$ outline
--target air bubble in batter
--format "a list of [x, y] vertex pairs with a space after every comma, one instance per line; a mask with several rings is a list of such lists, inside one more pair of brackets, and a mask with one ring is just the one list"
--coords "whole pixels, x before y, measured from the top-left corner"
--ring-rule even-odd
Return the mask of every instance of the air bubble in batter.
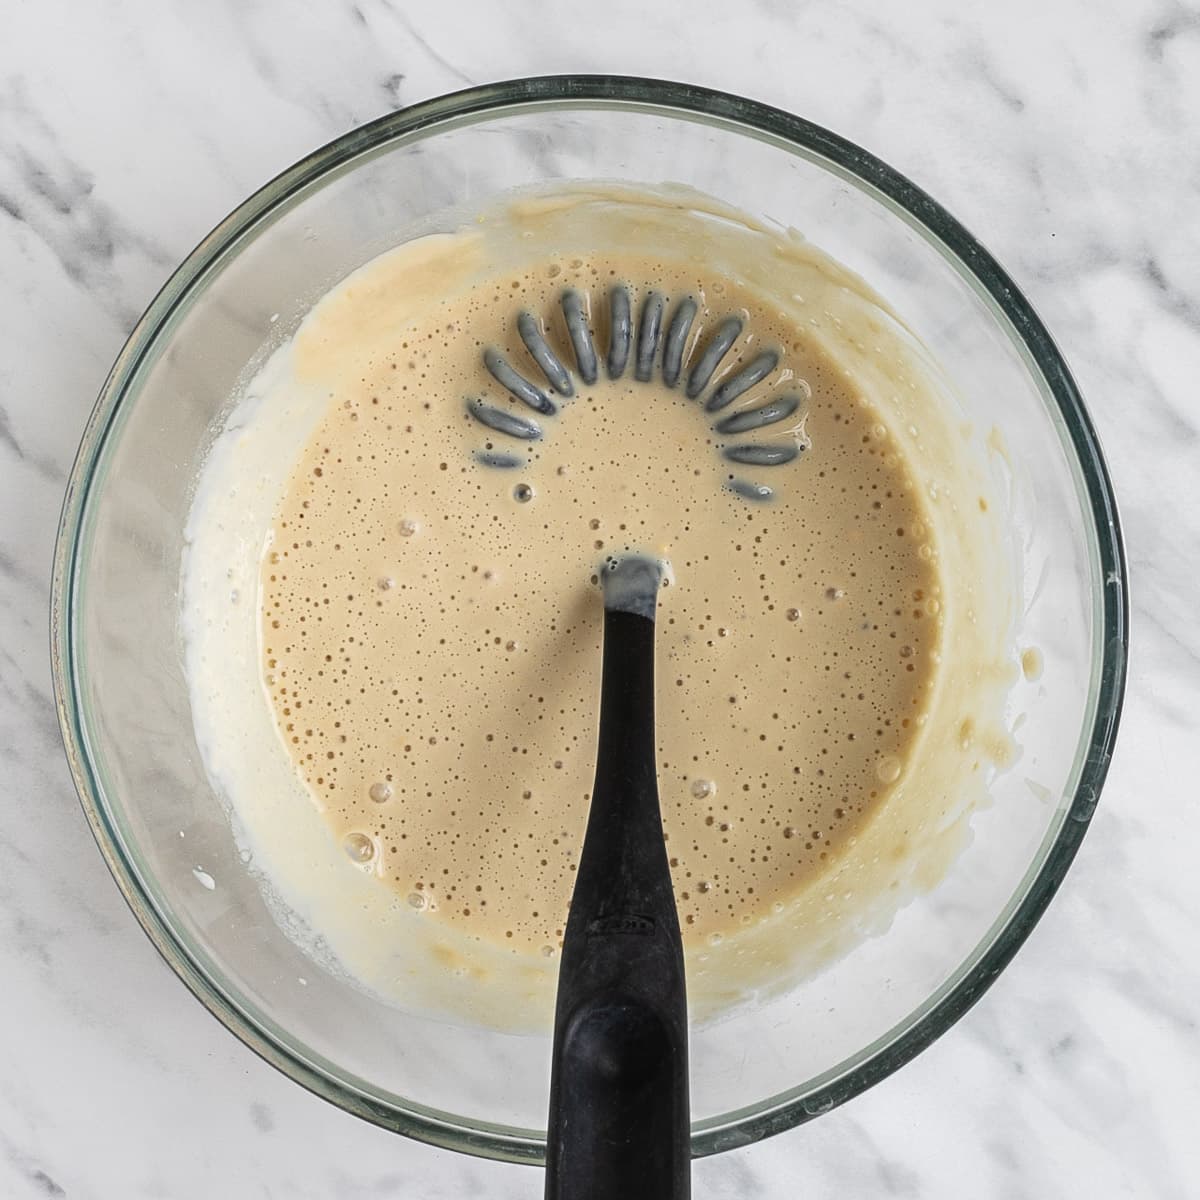
[[361, 864], [369, 863], [375, 856], [375, 842], [367, 835], [356, 831], [347, 834], [343, 841], [343, 848], [352, 861]]
[[902, 770], [900, 760], [893, 756], [884, 756], [878, 760], [875, 770], [877, 778], [884, 783], [893, 783], [899, 778]]

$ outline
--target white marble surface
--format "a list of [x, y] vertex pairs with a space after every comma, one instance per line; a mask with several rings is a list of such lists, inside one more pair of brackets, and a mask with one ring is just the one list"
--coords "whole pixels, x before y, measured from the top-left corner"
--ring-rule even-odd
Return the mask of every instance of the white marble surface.
[[475, 1161], [400, 1140], [339, 1113], [266, 1067], [207, 1016], [158, 959], [120, 899], [87, 832], [63, 761], [51, 698], [45, 630], [52, 545], [66, 473], [95, 394], [130, 325], [178, 260], [243, 196], [316, 144], [388, 109], [474, 82], [553, 69], [672, 75], [745, 93], [807, 115], [879, 153], [945, 202], [1001, 258], [1052, 328], [1073, 365], [1106, 444], [1124, 514], [1134, 594], [1134, 654], [1124, 729], [1104, 801], [1065, 888], [1012, 967], [961, 1024], [897, 1076], [810, 1126], [695, 1167], [697, 1197], [1182, 1198], [1200, 1196], [1200, 820], [1195, 783], [1200, 765], [1200, 635], [1192, 599], [1200, 566], [1200, 8], [1158, 0], [1097, 6], [1082, 0], [1013, 0], [1003, 5], [839, 3], [610, 3], [603, 18], [571, 6], [365, 0], [320, 3], [9, 0], [0, 6], [0, 1055], [0, 1196], [193, 1200], [202, 1197], [537, 1197], [539, 1172]]

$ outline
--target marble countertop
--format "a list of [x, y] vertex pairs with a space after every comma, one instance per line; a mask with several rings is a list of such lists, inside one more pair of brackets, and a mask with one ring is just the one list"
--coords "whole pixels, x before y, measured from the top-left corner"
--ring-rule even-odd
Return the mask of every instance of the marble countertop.
[[345, 1115], [278, 1075], [211, 1020], [161, 962], [127, 910], [90, 839], [62, 755], [51, 693], [46, 632], [50, 565], [61, 497], [78, 438], [103, 377], [140, 310], [195, 242], [245, 195], [314, 146], [384, 111], [472, 83], [529, 73], [580, 70], [676, 77], [744, 93], [808, 116], [878, 153], [943, 201], [1005, 264], [1054, 332], [1074, 368], [1106, 446], [1125, 522], [1134, 600], [1134, 647], [1124, 728], [1101, 808], [1065, 887], [1012, 966], [959, 1025], [895, 1077], [809, 1126], [695, 1166], [696, 1197], [1177, 1198], [1200, 1196], [1200, 869], [1200, 737], [1200, 630], [1193, 604], [1200, 567], [1200, 195], [1200, 10], [1171, 0], [1135, 0], [1101, 7], [1077, 0], [970, 7], [948, 0], [892, 8], [869, 1], [674, 5], [612, 0], [602, 18], [569, 6], [363, 0], [296, 6], [273, 0], [196, 5], [162, 0], [7, 2], [0, 21], [0, 817], [0, 1196], [143, 1199], [539, 1196], [540, 1172], [468, 1159], [394, 1137]]

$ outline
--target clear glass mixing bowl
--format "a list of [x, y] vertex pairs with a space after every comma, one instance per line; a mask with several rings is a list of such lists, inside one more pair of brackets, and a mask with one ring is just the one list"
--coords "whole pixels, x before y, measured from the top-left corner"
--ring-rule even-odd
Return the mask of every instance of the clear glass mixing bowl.
[[55, 563], [51, 633], [59, 714], [75, 783], [103, 854], [136, 915], [169, 964], [220, 1021], [284, 1073], [351, 1112], [410, 1136], [471, 1153], [532, 1162], [541, 1159], [548, 1081], [549, 1039], [499, 1034], [412, 1016], [380, 1002], [316, 967], [276, 925], [239, 857], [227, 817], [200, 764], [183, 673], [177, 613], [183, 530], [198, 469], [236, 390], [334, 282], [401, 239], [432, 227], [447, 206], [482, 205], [506, 189], [579, 178], [687, 184], [748, 212], [795, 228], [874, 285], [940, 359], [969, 417], [1000, 428], [1013, 466], [1010, 530], [1024, 567], [1021, 640], [1045, 651], [1042, 679], [1019, 685], [1023, 760], [995, 783], [996, 804], [974, 817], [975, 840], [938, 888], [904, 908], [889, 929], [795, 990], [692, 1033], [693, 1145], [698, 1156], [744, 1144], [824, 1112], [891, 1072], [949, 1027], [981, 994], [1019, 946], [1058, 886], [1094, 811], [1115, 738], [1127, 657], [1127, 593], [1117, 513], [1096, 437], [1065, 363], [1030, 306], [987, 252], [934, 201], [871, 155], [805, 120], [735, 97], [659, 81], [596, 77], [531, 79], [479, 88], [410, 108], [349, 133], [290, 169], [238, 208], [185, 261], [147, 311], [119, 356], [88, 424], [67, 492]]

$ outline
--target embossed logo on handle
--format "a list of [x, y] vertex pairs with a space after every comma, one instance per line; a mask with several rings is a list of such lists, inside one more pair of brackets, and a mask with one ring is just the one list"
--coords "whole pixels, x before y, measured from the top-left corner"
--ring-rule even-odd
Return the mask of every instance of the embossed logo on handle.
[[653, 934], [656, 928], [654, 920], [648, 917], [634, 914], [620, 914], [598, 917], [589, 923], [586, 932], [589, 937], [615, 934], [648, 936]]

